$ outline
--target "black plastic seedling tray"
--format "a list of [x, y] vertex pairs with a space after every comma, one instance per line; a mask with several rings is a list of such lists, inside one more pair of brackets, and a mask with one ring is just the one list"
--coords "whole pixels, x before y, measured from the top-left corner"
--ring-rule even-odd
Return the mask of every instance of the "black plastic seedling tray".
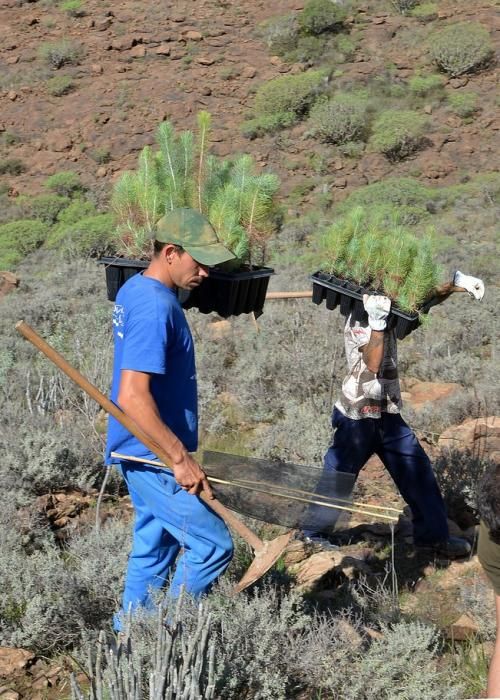
[[262, 314], [270, 276], [275, 273], [273, 269], [264, 267], [228, 272], [215, 268], [211, 270], [209, 276], [201, 284], [186, 295], [181, 292], [180, 298], [184, 309], [196, 308], [202, 313], [208, 313], [215, 312], [224, 318], [252, 312], [258, 317]]
[[[228, 272], [215, 268], [211, 270], [209, 277], [204, 280], [201, 285], [190, 292], [179, 290], [178, 297], [184, 309], [196, 308], [202, 313], [208, 313], [215, 312], [225, 318], [236, 315], [253, 312], [257, 317], [262, 313], [270, 277], [274, 272], [272, 268], [262, 267], [240, 270]], [[119, 289], [129, 278], [147, 268], [149, 263], [145, 261], [113, 257], [102, 257], [97, 262], [105, 265], [107, 292], [108, 300], [115, 301]]]
[[[338, 278], [333, 275], [319, 271], [310, 276], [313, 283], [313, 291], [312, 302], [318, 305], [325, 299], [327, 309], [332, 310], [339, 307], [340, 313], [346, 318], [352, 315], [353, 319], [364, 325], [368, 325], [368, 317], [363, 305], [363, 294], [372, 293], [377, 290], [362, 287], [351, 281]], [[387, 329], [395, 329], [397, 338], [402, 340], [420, 325], [420, 317], [418, 312], [407, 313], [392, 305], [387, 325]]]
[[148, 267], [149, 263], [145, 261], [121, 258], [113, 257], [102, 257], [96, 262], [105, 265], [107, 292], [107, 297], [109, 301], [115, 301], [118, 291], [129, 278], [142, 271]]

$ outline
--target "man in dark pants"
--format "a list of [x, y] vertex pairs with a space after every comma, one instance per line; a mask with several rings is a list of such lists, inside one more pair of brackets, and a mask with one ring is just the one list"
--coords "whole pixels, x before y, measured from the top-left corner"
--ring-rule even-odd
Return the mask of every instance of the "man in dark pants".
[[[470, 551], [470, 545], [465, 539], [449, 536], [445, 506], [428, 457], [413, 432], [400, 415], [402, 403], [397, 368], [397, 352], [395, 331], [386, 329], [391, 303], [389, 298], [378, 295], [365, 295], [363, 301], [368, 317], [368, 326], [348, 319], [345, 328], [345, 349], [349, 372], [343, 382], [341, 395], [334, 408], [332, 422], [335, 433], [333, 443], [325, 454], [324, 465], [326, 471], [340, 471], [358, 475], [362, 467], [373, 454], [377, 454], [387, 469], [412, 512], [414, 542], [417, 547], [428, 548], [440, 554], [451, 557], [466, 556]], [[455, 272], [454, 281], [437, 290], [438, 300], [442, 301], [459, 286], [479, 300], [485, 292], [481, 280]], [[305, 531], [306, 540], [328, 549], [330, 542], [319, 532]]]

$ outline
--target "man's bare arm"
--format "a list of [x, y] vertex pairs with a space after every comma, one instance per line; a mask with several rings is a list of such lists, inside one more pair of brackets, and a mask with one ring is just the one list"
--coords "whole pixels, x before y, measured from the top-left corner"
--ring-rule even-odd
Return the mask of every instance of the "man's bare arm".
[[118, 404], [122, 409], [149, 437], [160, 445], [168, 456], [176, 481], [192, 495], [204, 490], [210, 497], [214, 497], [205, 475], [201, 467], [191, 456], [183, 444], [165, 424], [162, 420], [150, 389], [151, 376], [147, 373], [128, 370], [122, 370], [121, 374]]
[[369, 342], [360, 348], [360, 352], [362, 352], [364, 362], [370, 371], [376, 374], [379, 372], [383, 360], [384, 352], [384, 338], [385, 334], [384, 331], [380, 331], [372, 330]]

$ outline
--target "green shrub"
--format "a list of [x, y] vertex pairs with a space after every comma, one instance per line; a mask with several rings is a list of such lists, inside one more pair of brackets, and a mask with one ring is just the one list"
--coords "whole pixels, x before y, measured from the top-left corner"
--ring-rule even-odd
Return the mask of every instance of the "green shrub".
[[2, 144], [8, 147], [22, 142], [23, 138], [18, 134], [10, 130], [6, 130], [1, 136], [1, 140]]
[[46, 244], [48, 248], [56, 249], [73, 256], [86, 256], [97, 257], [111, 251], [113, 247], [112, 241], [114, 229], [113, 217], [109, 214], [97, 214], [92, 216], [88, 216], [73, 223], [60, 222], [56, 227], [54, 227], [47, 238]]
[[290, 62], [299, 62], [303, 63], [312, 62], [318, 62], [324, 58], [328, 45], [328, 35], [299, 35], [295, 49], [283, 55], [285, 59]]
[[46, 84], [48, 93], [53, 96], [61, 96], [66, 94], [70, 92], [74, 87], [74, 83], [71, 77], [66, 75], [60, 75], [49, 79]]
[[433, 20], [437, 18], [438, 5], [434, 2], [425, 2], [418, 5], [411, 11], [411, 16], [423, 22], [428, 22]]
[[365, 99], [346, 93], [338, 93], [332, 99], [320, 100], [311, 108], [310, 119], [313, 133], [327, 143], [342, 144], [350, 141], [363, 140], [367, 125], [367, 113], [368, 103]]
[[298, 37], [298, 24], [295, 14], [281, 16], [268, 20], [263, 27], [263, 35], [270, 52], [274, 55], [284, 56], [296, 48]]
[[301, 74], [280, 76], [267, 82], [260, 86], [256, 94], [253, 109], [255, 118], [244, 124], [243, 128], [247, 133], [257, 131], [263, 132], [276, 130], [281, 127], [290, 125], [306, 113], [321, 91], [325, 78], [324, 71], [312, 70]]
[[400, 178], [388, 178], [359, 188], [350, 194], [338, 207], [338, 212], [345, 213], [356, 206], [371, 208], [378, 205], [382, 202], [391, 207], [398, 210], [400, 219], [407, 224], [415, 223], [429, 216], [429, 211], [435, 208], [435, 204], [440, 195], [440, 191], [427, 186], [415, 179], [407, 177]]
[[15, 176], [22, 174], [26, 171], [26, 166], [23, 161], [17, 158], [9, 158], [0, 160], [0, 175], [8, 174]]
[[56, 173], [45, 180], [44, 185], [47, 189], [51, 190], [59, 195], [71, 197], [78, 193], [82, 192], [84, 188], [77, 173], [70, 171], [60, 171], [62, 172]]
[[343, 7], [329, 0], [308, 0], [298, 17], [299, 28], [305, 33], [315, 35], [332, 30], [341, 25], [345, 18], [347, 13]]
[[342, 55], [344, 60], [347, 61], [351, 60], [354, 54], [356, 49], [356, 43], [349, 35], [345, 34], [339, 34], [336, 39], [335, 44], [337, 49]]
[[61, 211], [58, 217], [58, 221], [63, 224], [67, 224], [68, 225], [76, 223], [82, 219], [85, 218], [96, 215], [97, 213], [95, 206], [89, 201], [81, 199], [74, 199], [66, 208]]
[[455, 113], [462, 118], [470, 118], [478, 109], [478, 97], [477, 93], [469, 92], [454, 91], [447, 94], [448, 102]]
[[383, 153], [392, 161], [402, 160], [422, 147], [424, 134], [428, 125], [428, 120], [426, 116], [413, 111], [403, 111], [389, 110], [381, 113], [374, 123], [372, 136], [369, 143], [375, 151]]
[[394, 6], [396, 10], [402, 14], [406, 14], [407, 13], [414, 8], [419, 4], [420, 0], [391, 0], [391, 4]]
[[42, 244], [46, 238], [49, 228], [47, 224], [41, 221], [24, 219], [0, 225], [0, 269], [8, 269], [18, 264], [24, 257]]
[[417, 74], [411, 78], [409, 82], [409, 88], [412, 93], [418, 96], [426, 96], [431, 93], [441, 89], [443, 87], [444, 81], [440, 75], [433, 74], [425, 75]]
[[268, 133], [272, 133], [293, 125], [296, 121], [296, 117], [294, 113], [290, 112], [283, 112], [272, 115], [267, 115], [246, 120], [241, 127], [241, 132], [246, 138], [253, 139]]
[[43, 194], [35, 197], [20, 197], [18, 201], [23, 218], [27, 218], [38, 219], [46, 223], [51, 224], [55, 223], [61, 211], [70, 204], [69, 198], [54, 194]]
[[360, 141], [349, 141], [340, 145], [339, 149], [342, 154], [349, 158], [354, 158], [352, 159], [360, 158], [363, 153], [365, 149], [365, 143]]
[[82, 5], [81, 0], [66, 0], [60, 6], [62, 10], [66, 12], [69, 16], [74, 17], [81, 17], [85, 15], [85, 11]]
[[58, 69], [65, 65], [77, 65], [80, 61], [83, 55], [83, 50], [81, 45], [68, 40], [62, 40], [58, 42], [47, 42], [42, 44], [39, 49], [39, 57], [51, 66]]
[[108, 163], [111, 159], [111, 154], [109, 149], [105, 147], [100, 147], [93, 150], [89, 153], [90, 157], [98, 164], [104, 164]]
[[451, 25], [435, 33], [431, 38], [431, 54], [439, 67], [451, 76], [459, 76], [465, 73], [472, 72], [479, 69], [487, 63], [493, 52], [490, 36], [486, 28], [477, 23], [469, 22], [464, 22]]

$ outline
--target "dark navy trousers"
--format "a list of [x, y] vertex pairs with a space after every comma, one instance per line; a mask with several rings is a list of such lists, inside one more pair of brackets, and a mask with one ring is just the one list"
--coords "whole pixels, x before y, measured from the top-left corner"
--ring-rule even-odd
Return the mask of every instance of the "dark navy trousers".
[[382, 413], [381, 418], [365, 418], [357, 420], [346, 417], [335, 407], [332, 416], [332, 425], [335, 430], [334, 439], [324, 458], [324, 467], [326, 471], [338, 471], [350, 473], [357, 477], [361, 469], [370, 457], [375, 453], [380, 458], [412, 512], [414, 538], [415, 544], [428, 544], [446, 540], [449, 535], [445, 506], [429, 459], [416, 437], [414, 433], [399, 414]]

